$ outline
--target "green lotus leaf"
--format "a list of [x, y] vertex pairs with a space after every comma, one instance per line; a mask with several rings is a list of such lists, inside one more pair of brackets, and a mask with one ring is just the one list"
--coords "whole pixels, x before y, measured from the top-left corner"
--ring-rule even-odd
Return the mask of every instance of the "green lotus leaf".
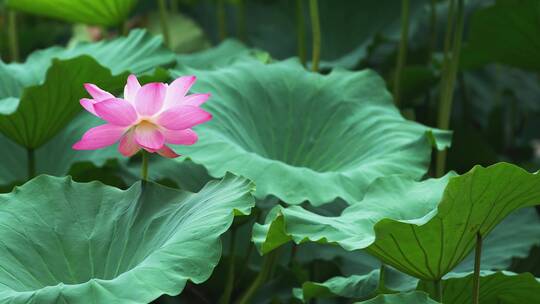
[[490, 62], [497, 62], [525, 69], [540, 70], [540, 61], [536, 55], [539, 51], [540, 39], [537, 34], [537, 23], [540, 16], [539, 2], [535, 0], [497, 0], [495, 4], [476, 11], [471, 19], [470, 31], [468, 38], [469, 43], [465, 46], [462, 56], [462, 64], [468, 68], [474, 68]]
[[[86, 82], [94, 83], [104, 88], [120, 88], [125, 77], [115, 77], [105, 68], [101, 67], [95, 60], [87, 55], [63, 61], [55, 60], [47, 73], [44, 84], [28, 87], [23, 92], [20, 100], [10, 97], [9, 101], [1, 100], [0, 102], [13, 104], [11, 109], [0, 113], [0, 132], [15, 141], [22, 146], [33, 149], [37, 148], [47, 142], [81, 111], [81, 107], [78, 103], [79, 99], [86, 95], [82, 85]], [[7, 71], [0, 71], [0, 73], [10, 73]]]
[[474, 247], [477, 232], [486, 237], [508, 214], [517, 209], [538, 204], [540, 200], [540, 174], [531, 174], [520, 168], [506, 163], [500, 163], [486, 168], [478, 166], [462, 176], [455, 176], [451, 173], [440, 179], [432, 179], [421, 182], [415, 182], [401, 176], [395, 176], [378, 179], [368, 190], [363, 200], [346, 208], [340, 216], [332, 217], [321, 216], [297, 206], [285, 208], [277, 206], [268, 216], [264, 225], [254, 225], [253, 239], [259, 252], [264, 254], [290, 240], [298, 243], [309, 241], [336, 243], [347, 250], [355, 250], [364, 248], [387, 264], [415, 277], [427, 280], [438, 280], [464, 260]]
[[[44, 173], [59, 176], [67, 174], [73, 164], [80, 162], [90, 162], [97, 166], [102, 166], [106, 160], [118, 157], [118, 153], [115, 147], [110, 147], [98, 150], [76, 151], [70, 148], [76, 140], [80, 138], [85, 131], [92, 127], [102, 124], [101, 120], [92, 115], [81, 113], [66, 126], [54, 137], [42, 146], [35, 150], [36, 174]], [[0, 185], [8, 185], [25, 181], [28, 178], [27, 173], [27, 157], [25, 149], [8, 138], [0, 134], [0, 153], [4, 159], [3, 164], [0, 168]]]
[[[512, 264], [514, 258], [526, 258], [529, 254], [532, 247], [540, 245], [540, 240], [537, 235], [540, 235], [540, 219], [535, 208], [523, 208], [511, 214], [499, 224], [494, 229], [486, 238], [483, 242], [481, 266], [483, 270], [502, 270], [509, 269]], [[474, 266], [474, 253], [471, 253], [466, 259], [453, 270], [453, 272], [469, 272], [473, 270]]]
[[[183, 157], [174, 161], [163, 157], [151, 155], [148, 162], [149, 166], [149, 170], [148, 174], [150, 180], [164, 182], [184, 190], [195, 192], [199, 191], [206, 183], [213, 179], [207, 172], [205, 168], [192, 162], [189, 158]], [[122, 170], [121, 174], [126, 183], [131, 184], [140, 179], [141, 162], [137, 161], [132, 158], [120, 162]]]
[[348, 277], [335, 277], [321, 283], [313, 282], [304, 282], [301, 288], [295, 289], [293, 290], [294, 296], [304, 302], [308, 302], [313, 298], [341, 297], [352, 298], [368, 298], [374, 294], [377, 288], [379, 280], [379, 270], [375, 270], [365, 275], [356, 275]]
[[[540, 303], [540, 281], [529, 273], [517, 274], [505, 271], [499, 272], [492, 272], [487, 271], [481, 272], [480, 281], [480, 302], [483, 304], [503, 304]], [[471, 301], [473, 286], [473, 277], [472, 273], [450, 273], [450, 278], [446, 279], [442, 281], [443, 297], [443, 303], [447, 304], [456, 304], [467, 303]], [[418, 288], [426, 288], [421, 283]]]
[[327, 75], [309, 73], [295, 60], [266, 64], [253, 60], [248, 62], [238, 62], [226, 68], [205, 71], [197, 70], [198, 81], [192, 91], [212, 93], [212, 98], [205, 104], [205, 108], [215, 115], [213, 121], [195, 128], [201, 135], [198, 143], [190, 147], [179, 147], [176, 152], [189, 156], [194, 162], [205, 166], [211, 176], [219, 177], [230, 171], [251, 179], [257, 184], [256, 198], [263, 199], [271, 195], [277, 197], [287, 204], [299, 204], [307, 200], [314, 205], [320, 205], [340, 198], [348, 202], [359, 200], [370, 183], [379, 176], [401, 173], [417, 178], [424, 175], [429, 164], [432, 144], [442, 148], [449, 145], [451, 135], [404, 119], [395, 107], [382, 79], [372, 71], [351, 72], [339, 69]]
[[435, 304], [439, 303], [429, 298], [427, 294], [423, 292], [414, 291], [409, 293], [389, 294], [383, 294], [376, 297], [372, 299], [365, 301], [355, 303], [357, 304]]
[[8, 7], [28, 13], [45, 16], [76, 23], [83, 23], [95, 25], [110, 26], [118, 25], [124, 21], [138, 0], [80, 0], [76, 1], [68, 0], [7, 0]]
[[[190, 53], [199, 51], [210, 47], [211, 45], [202, 29], [188, 16], [180, 14], [167, 13], [167, 21], [169, 26], [170, 48], [177, 53]], [[159, 12], [149, 14], [148, 19], [148, 23], [147, 27], [149, 31], [155, 35], [162, 35], [161, 18]]]
[[177, 65], [175, 68], [177, 76], [182, 71], [193, 69], [207, 70], [225, 67], [230, 65], [238, 60], [250, 60], [257, 59], [262, 62], [267, 62], [270, 60], [269, 55], [265, 52], [260, 50], [249, 48], [241, 42], [235, 39], [227, 39], [215, 47], [192, 54], [182, 54], [177, 56]]
[[380, 269], [373, 270], [365, 275], [354, 275], [347, 277], [334, 277], [324, 282], [304, 282], [301, 288], [293, 290], [295, 297], [307, 303], [312, 298], [340, 297], [358, 299], [368, 299], [381, 292], [411, 291], [415, 289], [418, 283], [418, 279], [406, 275], [390, 268], [386, 268], [384, 276], [384, 286], [379, 286], [380, 274]]
[[94, 83], [108, 90], [114, 91], [122, 88], [128, 72], [140, 74], [151, 71], [157, 67], [174, 61], [174, 55], [162, 47], [160, 38], [155, 38], [143, 31], [133, 31], [130, 36], [110, 41], [91, 44], [80, 44], [68, 49], [55, 47], [33, 53], [25, 63], [0, 64], [0, 78], [3, 83], [0, 88], [0, 132], [21, 145], [33, 149], [40, 147], [60, 131], [82, 108], [77, 101], [81, 98], [87, 96], [82, 84], [86, 82]]
[[2, 216], [0, 251], [3, 257], [0, 263], [0, 301], [14, 303], [147, 303], [163, 294], [176, 295], [180, 293], [188, 280], [199, 284], [208, 278], [221, 256], [220, 235], [224, 233], [232, 223], [234, 215], [247, 215], [255, 204], [251, 193], [253, 186], [248, 180], [228, 174], [223, 180], [209, 182], [199, 193], [181, 191], [151, 183], [137, 183], [125, 191], [96, 182], [86, 183], [74, 183], [69, 177], [59, 178], [41, 175], [10, 193], [0, 195], [0, 210]]

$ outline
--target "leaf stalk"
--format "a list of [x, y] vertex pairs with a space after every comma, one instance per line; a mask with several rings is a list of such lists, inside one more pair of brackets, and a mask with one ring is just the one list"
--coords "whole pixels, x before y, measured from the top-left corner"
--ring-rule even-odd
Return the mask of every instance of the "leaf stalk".
[[[464, 24], [464, 0], [458, 0], [457, 13], [457, 22], [455, 32], [453, 29], [454, 0], [450, 0], [449, 15], [445, 40], [445, 47], [442, 78], [441, 85], [441, 95], [439, 103], [438, 119], [437, 128], [447, 130], [449, 129], [454, 89], [458, 69]], [[446, 158], [447, 154], [446, 150], [438, 151], [436, 162], [436, 176], [443, 176], [446, 169]], [[449, 51], [450, 47], [450, 34], [453, 30], [453, 37], [451, 56]]]
[[264, 257], [262, 268], [255, 279], [249, 287], [244, 293], [240, 299], [236, 304], [250, 304], [252, 298], [261, 286], [270, 278], [276, 263], [278, 255], [278, 250], [273, 250]]
[[398, 53], [396, 66], [394, 78], [393, 90], [395, 102], [396, 107], [399, 107], [401, 102], [401, 81], [402, 77], [403, 69], [405, 65], [407, 56], [408, 41], [409, 25], [409, 20], [410, 0], [402, 0], [401, 23], [401, 35]]
[[476, 237], [475, 259], [474, 268], [473, 280], [472, 303], [475, 304], [479, 304], [480, 296], [480, 268], [481, 264], [482, 244], [482, 237], [480, 233], [481, 232], [477, 232]]
[[171, 47], [170, 44], [170, 36], [168, 20], [167, 16], [166, 5], [165, 0], [158, 0], [159, 11], [160, 17], [161, 28], [165, 46], [169, 48]]
[[318, 0], [310, 0], [310, 15], [311, 19], [313, 43], [312, 48], [312, 71], [316, 72], [319, 70], [319, 66], [321, 49], [321, 34], [319, 13], [318, 4]]
[[35, 164], [35, 150], [32, 148], [27, 148], [27, 168], [28, 180], [29, 180], [35, 177], [36, 173]]
[[8, 39], [9, 43], [10, 57], [12, 61], [19, 61], [19, 45], [18, 41], [17, 22], [17, 14], [16, 12], [12, 10], [8, 10]]

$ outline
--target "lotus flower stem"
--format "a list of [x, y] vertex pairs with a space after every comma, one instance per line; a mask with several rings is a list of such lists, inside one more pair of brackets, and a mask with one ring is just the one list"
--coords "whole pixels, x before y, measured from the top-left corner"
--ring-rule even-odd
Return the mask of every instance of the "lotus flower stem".
[[409, 20], [409, 14], [410, 0], [402, 0], [401, 23], [401, 35], [397, 60], [394, 78], [393, 90], [395, 101], [396, 106], [399, 107], [401, 102], [400, 98], [401, 84], [402, 72], [406, 62], [408, 44]]
[[278, 249], [272, 251], [265, 256], [263, 262], [262, 268], [258, 275], [249, 287], [243, 294], [237, 304], [250, 304], [252, 298], [260, 287], [269, 279], [277, 260], [278, 254]]
[[[441, 96], [439, 104], [438, 123], [438, 128], [446, 130], [449, 129], [452, 105], [454, 88], [458, 69], [464, 23], [464, 0], [458, 0], [457, 15], [457, 21], [456, 28], [453, 34], [452, 50], [450, 58], [448, 53], [450, 46], [449, 37], [448, 33], [452, 31], [453, 26], [451, 20], [447, 26], [447, 30], [445, 42], [445, 51], [443, 67], [443, 74], [441, 86]], [[436, 170], [437, 176], [441, 176], [444, 174], [446, 167], [446, 152], [444, 149], [437, 154]], [[454, 0], [451, 0], [449, 11], [449, 15], [453, 15]]]
[[16, 12], [12, 10], [8, 10], [8, 37], [10, 52], [11, 60], [14, 61], [18, 61], [19, 59], [19, 50], [17, 30], [17, 20]]
[[[128, 20], [124, 20], [118, 27], [118, 35], [121, 36], [127, 36], [129, 31], [129, 27]], [[105, 30], [104, 32], [106, 32]]]
[[433, 282], [435, 291], [435, 300], [441, 302], [442, 302], [443, 298], [443, 291], [441, 281], [440, 279]]
[[319, 70], [319, 66], [321, 47], [321, 32], [320, 25], [318, 4], [318, 0], [310, 0], [310, 13], [312, 29], [312, 37], [313, 42], [312, 51], [312, 71], [316, 72]]
[[220, 42], [226, 39], [227, 37], [226, 16], [225, 5], [224, 0], [218, 0], [217, 3], [217, 16], [218, 30]]
[[164, 43], [166, 47], [170, 48], [170, 39], [169, 26], [167, 17], [166, 6], [165, 0], [158, 0], [159, 11], [160, 17], [161, 26]]
[[179, 11], [179, 0], [172, 0], [170, 1], [171, 7], [171, 11], [174, 13], [178, 13]]
[[244, 42], [247, 42], [246, 28], [246, 17], [245, 0], [240, 0], [238, 1], [238, 5], [237, 28], [237, 35], [240, 40]]
[[27, 160], [28, 178], [29, 180], [35, 177], [36, 174], [35, 169], [35, 150], [32, 148], [27, 148]]
[[219, 301], [220, 304], [229, 304], [232, 293], [234, 287], [235, 273], [235, 251], [236, 241], [235, 243], [236, 237], [236, 228], [231, 228], [231, 235], [229, 255], [229, 263], [228, 268], [227, 279], [224, 291]]
[[429, 27], [430, 34], [429, 49], [427, 58], [427, 62], [429, 65], [432, 59], [434, 50], [436, 49], [437, 41], [437, 10], [436, 6], [437, 2], [436, 0], [431, 0], [430, 3], [430, 29]]
[[298, 56], [301, 62], [304, 67], [306, 64], [306, 56], [305, 33], [305, 22], [304, 15], [303, 0], [296, 0], [296, 11], [297, 33], [297, 46]]
[[141, 174], [141, 179], [144, 181], [148, 181], [148, 152], [144, 150], [140, 150], [142, 151], [142, 155]]
[[380, 293], [384, 293], [385, 287], [385, 279], [386, 269], [385, 264], [381, 263], [379, 274], [378, 289]]
[[480, 288], [480, 267], [481, 263], [482, 245], [482, 237], [480, 233], [481, 232], [477, 232], [476, 237], [475, 260], [474, 268], [473, 283], [473, 291], [472, 297], [473, 301], [472, 302], [473, 304], [477, 304], [479, 303], [480, 293], [479, 294]]

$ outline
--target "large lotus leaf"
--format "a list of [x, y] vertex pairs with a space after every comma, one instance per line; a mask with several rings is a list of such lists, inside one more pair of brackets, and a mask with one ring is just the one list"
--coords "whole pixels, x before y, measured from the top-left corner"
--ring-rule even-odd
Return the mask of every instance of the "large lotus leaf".
[[440, 303], [431, 299], [426, 293], [422, 292], [414, 291], [414, 292], [394, 294], [383, 294], [376, 297], [372, 299], [365, 301], [355, 303], [357, 304], [435, 304]]
[[83, 23], [95, 25], [110, 26], [118, 25], [125, 20], [138, 0], [79, 0], [75, 1], [71, 0], [7, 0], [7, 5], [12, 8], [28, 13], [50, 17], [76, 23]]
[[175, 295], [180, 293], [188, 280], [197, 283], [205, 282], [220, 259], [221, 251], [220, 235], [224, 233], [232, 223], [234, 214], [248, 214], [254, 205], [254, 201], [250, 193], [254, 186], [244, 178], [228, 175], [223, 180], [210, 182], [198, 193], [181, 191], [151, 183], [138, 183], [124, 191], [95, 182], [89, 183], [76, 183], [67, 178], [59, 178], [41, 175], [11, 193], [0, 195], [0, 211], [2, 215], [0, 251], [2, 258], [0, 262], [0, 298], [3, 303], [147, 303], [163, 294]]
[[195, 69], [200, 69], [204, 70], [225, 67], [231, 64], [237, 60], [248, 60], [258, 58], [265, 58], [265, 52], [249, 48], [238, 40], [232, 39], [227, 39], [215, 47], [192, 54], [182, 54], [177, 56], [177, 65], [175, 69], [179, 71], [190, 68]]
[[449, 144], [450, 135], [404, 119], [395, 107], [382, 79], [372, 71], [351, 72], [339, 69], [327, 75], [308, 73], [295, 59], [266, 65], [254, 60], [249, 62], [238, 62], [226, 68], [205, 71], [197, 70], [199, 79], [194, 88], [194, 92], [211, 92], [212, 98], [204, 107], [215, 116], [212, 121], [196, 128], [201, 136], [196, 146], [178, 148], [178, 153], [188, 155], [193, 161], [206, 167], [210, 175], [219, 177], [230, 171], [252, 179], [257, 185], [256, 197], [262, 199], [272, 194], [288, 204], [299, 204], [305, 201], [318, 205], [331, 202], [338, 197], [350, 203], [362, 197], [367, 186], [377, 177], [401, 172], [417, 179], [424, 174], [429, 164], [432, 142], [441, 148]]
[[450, 174], [440, 179], [432, 179], [421, 182], [415, 182], [399, 176], [395, 176], [378, 179], [369, 189], [363, 200], [345, 209], [341, 215], [336, 217], [327, 217], [316, 214], [297, 206], [285, 208], [277, 206], [268, 216], [264, 225], [254, 225], [253, 239], [259, 251], [264, 254], [290, 240], [300, 243], [304, 241], [314, 241], [336, 243], [347, 250], [366, 249], [384, 262], [408, 274], [427, 280], [438, 280], [466, 258], [474, 246], [477, 232], [484, 237], [511, 212], [522, 207], [530, 206], [540, 203], [540, 175], [531, 174], [520, 168], [506, 163], [500, 163], [486, 168], [478, 166], [462, 176], [452, 177]]
[[24, 64], [15, 63], [6, 65], [0, 62], [0, 78], [2, 82], [0, 89], [0, 132], [21, 145], [34, 149], [39, 147], [49, 140], [81, 110], [78, 100], [87, 95], [82, 84], [88, 82], [97, 84], [108, 90], [117, 90], [123, 87], [127, 72], [143, 73], [174, 61], [174, 55], [162, 47], [160, 38], [155, 38], [143, 31], [134, 31], [129, 36], [111, 41], [89, 44], [81, 44], [69, 49], [55, 47], [33, 53]]
[[[518, 274], [502, 271], [504, 272], [481, 272], [480, 281], [480, 303], [485, 304], [511, 304], [534, 303], [540, 303], [540, 281], [529, 273]], [[451, 273], [449, 278], [442, 281], [443, 297], [443, 303], [448, 304], [457, 304], [468, 303], [471, 301], [473, 286], [473, 277], [472, 273]], [[418, 288], [425, 288], [424, 282]]]
[[476, 67], [491, 62], [498, 62], [526, 69], [540, 70], [540, 62], [537, 55], [540, 51], [540, 38], [537, 34], [538, 21], [540, 17], [540, 3], [536, 0], [497, 0], [495, 4], [475, 12], [471, 20], [468, 43], [465, 47], [462, 56], [462, 64], [466, 67]]

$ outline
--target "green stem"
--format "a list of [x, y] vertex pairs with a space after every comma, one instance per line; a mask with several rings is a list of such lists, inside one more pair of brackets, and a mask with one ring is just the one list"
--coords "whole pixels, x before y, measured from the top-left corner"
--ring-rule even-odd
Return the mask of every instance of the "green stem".
[[273, 250], [264, 257], [262, 268], [255, 279], [249, 287], [243, 294], [237, 304], [247, 304], [252, 303], [251, 300], [260, 287], [269, 279], [277, 260], [278, 254], [278, 250]]
[[217, 18], [218, 26], [219, 38], [221, 42], [227, 38], [226, 17], [225, 5], [224, 0], [218, 0], [217, 3]]
[[35, 164], [35, 150], [32, 148], [27, 148], [27, 165], [28, 173], [27, 171], [28, 178], [29, 180], [35, 177], [36, 173]]
[[289, 262], [289, 267], [292, 267], [294, 262], [295, 261], [298, 247], [298, 245], [297, 245], [293, 242], [292, 244], [290, 257]]
[[179, 13], [179, 0], [170, 0], [171, 7], [171, 11], [176, 14], [177, 13]]
[[318, 4], [318, 0], [310, 0], [310, 13], [312, 29], [313, 44], [312, 49], [312, 71], [317, 72], [319, 69], [320, 56], [321, 48], [321, 32], [320, 25]]
[[473, 283], [473, 292], [472, 297], [473, 301], [472, 302], [473, 304], [477, 304], [479, 303], [480, 295], [480, 267], [481, 263], [482, 245], [482, 237], [480, 233], [481, 232], [477, 232], [476, 237], [475, 260], [474, 268]]
[[170, 48], [170, 36], [168, 20], [167, 15], [167, 9], [166, 5], [165, 0], [158, 0], [159, 11], [160, 17], [161, 28], [165, 46], [169, 48]]
[[443, 291], [442, 287], [441, 280], [437, 280], [433, 282], [435, 294], [434, 292], [434, 299], [442, 303], [443, 297]]
[[433, 54], [436, 48], [437, 42], [437, 10], [436, 6], [437, 0], [431, 0], [430, 3], [430, 34], [429, 47], [427, 59], [429, 65], [433, 57]]
[[142, 156], [141, 175], [141, 179], [144, 181], [148, 181], [148, 158], [149, 158], [148, 154], [150, 153], [146, 152], [148, 151], [142, 150]]
[[305, 24], [304, 13], [303, 0], [296, 0], [296, 12], [297, 34], [297, 46], [298, 56], [301, 62], [304, 67], [306, 64], [306, 59], [305, 28]]
[[246, 15], [245, 4], [245, 0], [239, 0], [238, 5], [238, 9], [237, 14], [238, 12], [237, 21], [237, 35], [241, 41], [246, 42], [247, 42], [246, 25]]
[[16, 12], [12, 10], [8, 10], [8, 37], [10, 53], [10, 57], [12, 61], [18, 61], [19, 59], [19, 46], [18, 42], [17, 23], [17, 17]]
[[378, 289], [380, 293], [384, 293], [385, 287], [385, 280], [386, 268], [384, 264], [381, 264], [380, 268], [378, 285]]
[[396, 106], [399, 107], [401, 102], [400, 97], [401, 86], [402, 72], [405, 65], [407, 55], [409, 24], [409, 10], [410, 4], [409, 0], [402, 0], [401, 25], [401, 35], [398, 54], [396, 68], [394, 78], [394, 84], [393, 88], [395, 101]]
[[234, 227], [231, 231], [231, 236], [229, 256], [229, 264], [228, 269], [227, 280], [225, 288], [223, 293], [219, 301], [220, 304], [229, 304], [234, 286], [235, 272], [235, 248], [236, 230]]
[[[443, 67], [443, 77], [441, 85], [441, 96], [439, 105], [438, 122], [438, 128], [445, 130], [449, 129], [454, 89], [458, 69], [464, 23], [464, 0], [458, 0], [457, 17], [457, 22], [453, 37], [451, 57], [447, 53], [449, 46], [445, 46], [445, 61]], [[442, 176], [446, 169], [446, 149], [437, 153], [436, 172], [437, 176]], [[454, 1], [451, 0], [451, 8]], [[447, 26], [450, 30], [451, 25]], [[452, 14], [451, 10], [448, 14]]]

